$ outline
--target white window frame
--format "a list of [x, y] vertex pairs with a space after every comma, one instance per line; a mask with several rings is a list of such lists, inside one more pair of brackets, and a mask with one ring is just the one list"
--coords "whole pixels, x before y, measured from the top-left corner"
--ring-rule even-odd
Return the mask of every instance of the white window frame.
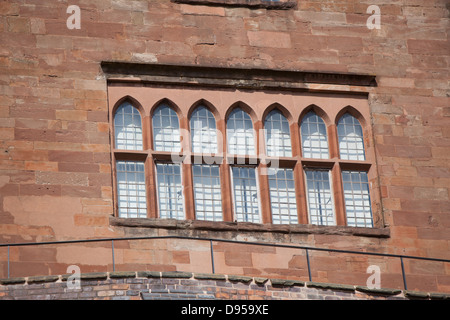
[[[213, 113], [204, 105], [200, 104], [201, 105], [196, 106], [191, 115], [189, 120], [190, 130], [191, 149], [193, 153], [214, 154], [218, 153], [219, 145], [218, 147], [217, 130], [217, 125], [216, 120]], [[208, 122], [211, 116], [214, 121], [214, 128], [210, 127], [208, 123], [208, 126], [205, 131], [204, 127], [200, 128], [195, 128], [195, 123], [197, 122], [193, 118], [194, 114], [201, 108], [205, 109], [207, 113], [206, 120]], [[205, 143], [208, 147], [207, 150], [195, 150], [194, 138], [196, 134], [200, 136], [200, 140], [199, 144], [201, 145]], [[206, 143], [203, 139], [205, 135], [211, 138]], [[210, 132], [213, 131], [213, 134]], [[194, 126], [191, 125], [194, 124]]]
[[[340, 159], [345, 160], [362, 161], [366, 161], [366, 152], [364, 142], [364, 133], [363, 128], [361, 124], [357, 118], [350, 114], [351, 113], [345, 112], [340, 118], [336, 126], [339, 154]], [[356, 128], [355, 122], [359, 127], [361, 131], [361, 136], [352, 135], [350, 138], [348, 134], [343, 136], [339, 135], [339, 128], [341, 120], [347, 115], [351, 116], [353, 120], [352, 128]], [[349, 148], [349, 143], [361, 143], [362, 148]], [[349, 149], [350, 150], [356, 151], [356, 159], [351, 159], [351, 153], [349, 153]], [[349, 141], [351, 142], [345, 141], [341, 141], [348, 138], [348, 137], [353, 141]], [[341, 142], [345, 144], [345, 148], [341, 148]], [[347, 124], [343, 124], [344, 128], [348, 126]], [[361, 141], [355, 141], [359, 139]]]
[[[240, 222], [248, 222], [257, 223], [261, 224], [262, 222], [261, 206], [260, 195], [259, 178], [258, 180], [259, 174], [258, 169], [256, 166], [248, 165], [232, 165], [234, 166], [230, 166], [231, 188], [232, 197], [233, 209], [233, 221]], [[234, 185], [233, 168], [234, 167], [244, 167], [251, 168], [255, 170], [255, 177], [256, 185], [258, 213], [258, 220], [257, 222], [253, 221], [254, 219], [252, 218], [252, 221], [240, 221], [237, 219], [236, 204], [236, 197]], [[251, 214], [251, 216], [254, 216], [254, 214]]]
[[[370, 185], [368, 179], [368, 174], [366, 171], [358, 170], [343, 170], [341, 174], [342, 174], [342, 188], [344, 200], [344, 205], [346, 216], [346, 226], [373, 228], [373, 214], [371, 200], [370, 189]], [[348, 205], [346, 199], [347, 194], [346, 193], [344, 184], [346, 183], [344, 180], [344, 173], [348, 173], [347, 172], [351, 174], [356, 171], [359, 174], [364, 173], [367, 178], [367, 182], [364, 182], [368, 188], [367, 193], [368, 199], [361, 199], [362, 202], [367, 201], [369, 206], [362, 205], [363, 209], [364, 208], [368, 207], [369, 211], [363, 211], [364, 218], [358, 217], [364, 221], [363, 225], [358, 225], [358, 218], [355, 212], [355, 216], [350, 218], [355, 222], [349, 223], [348, 209]], [[352, 184], [351, 193], [353, 201], [354, 202], [354, 191], [353, 184], [354, 184], [353, 180], [350, 180], [351, 184]], [[361, 176], [360, 179], [357, 183], [361, 184]], [[355, 207], [357, 206], [353, 203], [351, 206]], [[367, 221], [370, 221], [370, 224], [367, 224]]]
[[[247, 113], [243, 108], [238, 107], [233, 109], [226, 119], [226, 126], [227, 146], [227, 150], [228, 154], [233, 155], [256, 155], [256, 136], [253, 121], [249, 113]], [[239, 110], [249, 117], [251, 125], [251, 137], [247, 135], [249, 135], [245, 126], [246, 119], [243, 119], [244, 123], [244, 128], [236, 130], [236, 128], [230, 130], [228, 124], [231, 119], [230, 118], [235, 111]], [[242, 145], [238, 143], [237, 139], [245, 139], [245, 143], [243, 144], [245, 147], [243, 151], [238, 147]], [[247, 144], [247, 139], [251, 139], [252, 139], [251, 143]], [[230, 143], [230, 139], [234, 139], [235, 143]], [[236, 123], [236, 122], [233, 118], [233, 122]], [[234, 150], [231, 150], [231, 145]]]
[[[281, 213], [277, 214], [279, 217], [279, 222], [274, 222], [273, 202], [272, 200], [270, 182], [271, 178], [270, 177], [277, 174], [278, 170], [291, 170], [292, 172], [293, 178], [292, 180], [294, 184], [293, 188], [294, 192], [293, 191], [294, 195], [296, 195], [295, 184], [295, 176], [293, 168], [277, 168], [279, 169], [275, 169], [275, 174], [268, 175], [269, 181], [268, 189], [269, 193], [269, 198], [271, 211], [271, 215], [272, 223], [275, 224], [285, 224], [281, 218], [282, 214]], [[298, 205], [296, 197], [294, 197], [295, 201], [295, 214], [291, 214], [290, 210], [288, 213], [289, 221], [287, 224], [299, 224], [298, 209]], [[291, 208], [291, 204], [288, 199], [287, 203], [288, 209], [289, 211]], [[277, 192], [279, 195], [280, 191], [278, 188], [278, 182], [277, 184]], [[286, 191], [287, 193], [288, 189], [286, 186]], [[275, 180], [279, 180], [276, 177]], [[280, 207], [278, 204], [278, 208]]]
[[[186, 216], [184, 198], [183, 174], [183, 167], [181, 163], [165, 162], [159, 161], [155, 161], [154, 169], [156, 185], [156, 190], [157, 204], [158, 204], [157, 208], [158, 218], [161, 219], [168, 219], [185, 220]], [[159, 177], [157, 169], [158, 164], [178, 165], [180, 169], [180, 180], [181, 190], [182, 202], [181, 200], [182, 206], [182, 213], [183, 217], [179, 218], [178, 215], [174, 218], [175, 217], [162, 217], [161, 214], [161, 207], [160, 209], [161, 204], [160, 200], [159, 183]]]
[[[307, 112], [303, 118], [300, 124], [300, 138], [301, 144], [302, 154], [304, 158], [317, 159], [329, 159], [330, 157], [329, 141], [328, 136], [328, 131], [325, 123], [323, 119], [315, 112], [311, 110], [311, 111]], [[317, 135], [311, 135], [309, 131], [310, 126], [310, 122], [305, 122], [306, 116], [312, 112], [316, 117], [320, 119], [325, 129], [325, 142], [327, 146], [326, 149], [326, 157], [324, 152], [320, 144], [323, 142], [320, 138], [319, 141], [319, 147], [317, 147], [319, 150], [319, 157], [313, 156], [318, 153], [311, 150], [314, 148], [311, 144], [308, 148], [311, 149], [305, 152], [305, 145], [304, 140], [311, 142], [311, 137], [317, 136], [320, 137], [320, 133]], [[302, 125], [308, 125], [308, 132], [310, 134], [305, 137], [302, 133]], [[306, 153], [310, 154], [312, 156], [305, 156]]]
[[[129, 102], [125, 101], [118, 106], [114, 113], [113, 121], [114, 133], [114, 148], [122, 150], [131, 150], [136, 151], [143, 150], [143, 134], [142, 117], [138, 109]], [[132, 112], [131, 116], [132, 118], [132, 122], [131, 126], [125, 126], [125, 117], [124, 113], [119, 114], [120, 111], [125, 111], [125, 108], [131, 108]], [[134, 119], [135, 115], [139, 117], [139, 126], [134, 124]], [[118, 116], [123, 116], [121, 123], [117, 125], [116, 120]], [[126, 136], [120, 140], [118, 136], [120, 132], [121, 133]], [[128, 135], [132, 135], [134, 137], [128, 140]], [[123, 143], [117, 143], [122, 139]], [[136, 138], [140, 134], [140, 139]], [[131, 129], [132, 133], [127, 131]], [[119, 127], [122, 130], [118, 130]], [[134, 113], [136, 111], [137, 115]], [[124, 146], [125, 148], [121, 147]]]
[[[126, 208], [120, 206], [121, 202], [121, 197], [126, 197], [127, 199], [126, 201], [128, 205], [130, 199], [130, 195], [120, 195], [120, 186], [121, 184], [119, 178], [119, 173], [123, 172], [127, 173], [130, 171], [118, 171], [119, 163], [124, 163], [126, 169], [127, 163], [133, 163], [135, 164], [140, 163], [143, 165], [144, 169], [142, 172], [144, 179], [143, 185], [144, 187], [144, 198], [143, 196], [144, 201], [140, 201], [136, 200], [137, 204], [145, 203], [145, 207], [141, 208], [140, 206], [136, 207], [137, 212], [136, 213], [136, 217], [131, 217], [132, 218], [147, 218], [148, 209], [147, 194], [147, 187], [145, 171], [145, 163], [144, 161], [126, 160], [117, 160], [116, 163], [117, 197], [117, 203], [118, 213], [119, 217], [126, 218], [130, 218], [130, 214], [131, 215], [135, 215], [128, 211], [133, 208], [127, 206], [126, 209], [127, 210], [126, 214], [121, 213], [121, 208]], [[134, 183], [137, 187], [136, 191], [137, 195], [136, 194], [136, 199], [140, 199], [139, 192], [140, 192], [138, 187], [140, 184], [135, 181]], [[128, 192], [129, 180], [126, 180], [127, 190], [127, 194]], [[134, 171], [135, 173], [138, 171]]]
[[308, 222], [309, 224], [313, 224], [311, 216], [310, 197], [310, 195], [308, 191], [308, 181], [306, 171], [327, 171], [328, 175], [329, 182], [330, 188], [330, 196], [331, 202], [330, 207], [331, 205], [333, 224], [328, 224], [328, 217], [327, 219], [327, 223], [323, 224], [316, 224], [314, 225], [331, 226], [336, 226], [337, 224], [335, 206], [334, 194], [333, 189], [333, 185], [331, 169], [319, 168], [305, 168], [304, 171], [304, 178], [306, 198], [307, 202], [308, 216]]
[[[265, 138], [266, 154], [270, 157], [292, 157], [292, 145], [290, 129], [289, 121], [287, 119], [281, 111], [277, 109], [272, 109], [267, 115], [264, 120], [264, 128]], [[275, 120], [269, 120], [269, 118], [273, 113], [277, 113], [283, 118], [279, 122], [281, 127], [278, 133], [277, 132], [273, 133], [271, 126], [270, 130], [267, 127], [268, 119], [271, 124]], [[268, 143], [273, 139], [272, 137], [275, 133], [283, 138], [281, 138], [281, 144], [274, 143]], [[282, 125], [284, 121], [288, 124], [287, 132], [282, 131]], [[271, 131], [271, 139], [269, 139], [269, 131]], [[287, 140], [289, 144], [285, 145], [285, 140]]]
[[[221, 188], [220, 165], [211, 164], [192, 164], [192, 174], [194, 202], [194, 206], [195, 218], [196, 220], [213, 221], [223, 221], [224, 217], [223, 212], [222, 193]], [[216, 217], [216, 213], [214, 204], [216, 200], [212, 198], [211, 197], [213, 211], [211, 212], [213, 213], [212, 220], [211, 219], [207, 219], [206, 211], [202, 211], [202, 217], [199, 218], [198, 212], [197, 209], [197, 204], [195, 180], [195, 175], [194, 171], [196, 166], [200, 166], [216, 167], [219, 171], [218, 180], [219, 178], [219, 185], [218, 183], [220, 194], [220, 217]], [[217, 189], [215, 188], [214, 188], [210, 187], [211, 191]], [[203, 183], [201, 187], [204, 187]], [[203, 201], [206, 198], [202, 198]], [[202, 188], [203, 192], [204, 188]]]
[[[153, 149], [156, 151], [177, 152], [181, 152], [181, 137], [180, 124], [180, 120], [176, 112], [169, 104], [165, 103], [160, 103], [154, 110], [151, 116], [152, 127], [153, 145]], [[165, 133], [162, 134], [163, 138], [157, 141], [156, 136], [155, 127], [161, 130], [166, 129], [162, 125], [162, 120], [161, 121], [161, 127], [155, 126], [155, 120], [156, 112], [162, 108], [167, 108], [172, 111], [175, 115], [177, 120], [177, 128], [169, 127], [172, 131], [169, 136], [173, 139], [169, 141], [164, 140]], [[169, 142], [175, 145], [169, 148], [164, 145]], [[169, 115], [170, 119], [173, 116]], [[158, 115], [161, 119], [163, 119], [162, 117]], [[175, 138], [178, 137], [178, 140]]]

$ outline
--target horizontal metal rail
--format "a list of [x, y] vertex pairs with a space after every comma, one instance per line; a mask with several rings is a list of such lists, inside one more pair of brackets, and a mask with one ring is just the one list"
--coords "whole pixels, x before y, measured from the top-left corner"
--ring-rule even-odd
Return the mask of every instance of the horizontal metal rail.
[[450, 262], [450, 259], [434, 258], [416, 256], [395, 254], [382, 253], [366, 251], [358, 251], [338, 249], [324, 248], [291, 245], [259, 242], [232, 240], [213, 238], [178, 236], [144, 236], [140, 237], [125, 237], [103, 238], [69, 240], [34, 242], [12, 243], [0, 244], [0, 247], [29, 246], [41, 245], [60, 244], [78, 243], [97, 242], [103, 242], [118, 241], [122, 240], [126, 241], [131, 240], [146, 240], [169, 239], [195, 240], [233, 243], [242, 244], [263, 246], [276, 247], [299, 249], [315, 251], [323, 251], [343, 253], [367, 255], [389, 257], [413, 259], [444, 262]]
[[12, 243], [6, 243], [0, 244], [0, 247], [8, 247], [8, 279], [10, 276], [10, 247], [28, 246], [53, 245], [98, 242], [111, 242], [112, 257], [113, 265], [113, 271], [115, 271], [114, 246], [114, 241], [147, 240], [172, 239], [186, 240], [207, 241], [210, 243], [212, 273], [215, 273], [213, 246], [212, 242], [219, 242], [239, 244], [261, 246], [296, 249], [305, 250], [308, 272], [309, 281], [312, 281], [309, 255], [308, 251], [318, 251], [342, 253], [364, 255], [396, 258], [400, 259], [403, 280], [405, 291], [407, 288], [406, 277], [404, 267], [403, 259], [410, 259], [443, 262], [450, 263], [450, 259], [434, 258], [406, 255], [372, 252], [325, 248], [292, 245], [245, 241], [198, 237], [176, 236], [143, 236], [141, 237], [124, 237], [104, 238], [86, 239], [68, 240], [54, 241], [34, 242]]

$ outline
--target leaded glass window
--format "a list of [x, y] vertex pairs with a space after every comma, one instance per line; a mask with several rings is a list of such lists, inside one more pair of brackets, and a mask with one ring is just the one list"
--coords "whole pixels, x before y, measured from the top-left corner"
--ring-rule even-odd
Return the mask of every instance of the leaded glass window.
[[295, 188], [294, 182], [293, 169], [287, 168], [278, 168], [276, 173], [268, 176], [269, 182], [269, 186], [270, 200], [272, 212], [272, 222], [275, 224], [297, 224], [298, 222]]
[[219, 165], [208, 165], [204, 164], [200, 165], [198, 164], [192, 166], [193, 174], [194, 196], [196, 219], [200, 220], [219, 221], [223, 220], [221, 196], [221, 191], [219, 169]]
[[365, 227], [372, 227], [373, 223], [369, 187], [367, 172], [361, 171], [342, 171], [345, 206], [348, 226]]
[[334, 213], [334, 209], [332, 195], [332, 191], [330, 179], [330, 170], [305, 170], [306, 178], [309, 217], [309, 223], [317, 225], [336, 225]]
[[327, 136], [327, 130], [325, 124], [321, 118], [317, 114], [311, 111], [306, 114], [302, 120], [300, 128], [301, 130], [302, 147], [303, 157], [306, 158], [325, 159], [329, 158], [329, 154]]
[[130, 218], [146, 218], [147, 214], [146, 195], [145, 173], [144, 164], [143, 162], [133, 161], [116, 161], [118, 200], [119, 217]]
[[284, 116], [280, 111], [275, 109], [270, 112], [267, 116], [265, 120], [264, 127], [266, 135], [266, 148], [268, 156], [291, 157], [292, 156], [291, 143], [289, 124], [287, 120]]
[[143, 143], [142, 128], [141, 117], [139, 111], [128, 102], [123, 102], [117, 109], [114, 116], [115, 147], [116, 149], [131, 150], [143, 150]]
[[365, 152], [364, 148], [362, 127], [357, 119], [348, 113], [345, 113], [340, 119], [337, 126], [339, 145], [340, 154], [340, 158], [346, 160], [365, 160]]
[[163, 151], [178, 152], [181, 150], [180, 137], [179, 122], [178, 117], [175, 111], [170, 107], [166, 104], [162, 104], [155, 110], [152, 117], [154, 150], [159, 151]]
[[218, 152], [217, 141], [217, 135], [215, 118], [210, 110], [203, 106], [198, 106], [193, 112], [190, 119], [190, 126], [191, 136], [192, 152], [213, 154]]
[[227, 131], [228, 153], [232, 154], [241, 155], [255, 155], [255, 144], [253, 126], [252, 121], [249, 115], [243, 110], [239, 108], [234, 108], [230, 114], [227, 121]]
[[234, 201], [235, 215], [236, 222], [237, 221], [260, 223], [260, 216], [259, 201], [256, 168], [248, 166], [232, 166], [232, 180]]
[[184, 219], [185, 217], [183, 207], [183, 199], [181, 177], [181, 171], [180, 164], [166, 163], [156, 163], [157, 182], [159, 209], [159, 214], [160, 218]]

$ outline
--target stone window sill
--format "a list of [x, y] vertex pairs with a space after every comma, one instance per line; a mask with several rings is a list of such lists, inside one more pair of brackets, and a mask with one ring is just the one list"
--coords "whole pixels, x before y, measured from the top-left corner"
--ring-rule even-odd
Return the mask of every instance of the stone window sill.
[[244, 7], [252, 8], [275, 9], [282, 10], [296, 8], [296, 1], [288, 0], [275, 1], [261, 0], [172, 0], [172, 2], [179, 3], [195, 5], [208, 5], [221, 6]]
[[241, 233], [243, 237], [248, 236], [254, 236], [259, 239], [258, 235], [266, 233], [279, 234], [313, 234], [332, 235], [355, 236], [383, 238], [390, 238], [390, 228], [365, 228], [359, 227], [337, 226], [298, 225], [261, 224], [245, 222], [217, 222], [197, 220], [156, 219], [152, 218], [121, 218], [110, 216], [110, 226], [137, 228], [153, 228], [177, 230], [206, 231], [217, 232], [218, 238], [220, 232], [237, 232]]

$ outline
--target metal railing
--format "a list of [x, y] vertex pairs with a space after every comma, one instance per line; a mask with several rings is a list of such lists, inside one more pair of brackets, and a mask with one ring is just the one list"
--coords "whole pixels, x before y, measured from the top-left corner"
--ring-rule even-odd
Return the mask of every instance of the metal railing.
[[10, 278], [10, 247], [47, 245], [58, 244], [84, 243], [97, 242], [111, 242], [111, 250], [113, 271], [115, 271], [115, 265], [114, 242], [117, 241], [144, 240], [173, 239], [187, 240], [204, 241], [208, 241], [210, 245], [211, 266], [211, 270], [214, 275], [215, 271], [213, 242], [219, 242], [250, 245], [285, 248], [304, 250], [305, 252], [309, 282], [312, 281], [311, 270], [311, 264], [309, 255], [309, 251], [318, 251], [353, 254], [384, 257], [397, 258], [400, 260], [401, 269], [404, 289], [407, 290], [407, 283], [404, 265], [404, 259], [409, 259], [430, 261], [450, 263], [450, 259], [431, 258], [407, 255], [391, 254], [348, 250], [299, 246], [284, 244], [278, 244], [259, 242], [255, 242], [210, 238], [178, 236], [144, 236], [142, 237], [127, 237], [105, 238], [71, 240], [35, 242], [0, 244], [0, 247], [7, 247], [7, 270], [8, 278]]

